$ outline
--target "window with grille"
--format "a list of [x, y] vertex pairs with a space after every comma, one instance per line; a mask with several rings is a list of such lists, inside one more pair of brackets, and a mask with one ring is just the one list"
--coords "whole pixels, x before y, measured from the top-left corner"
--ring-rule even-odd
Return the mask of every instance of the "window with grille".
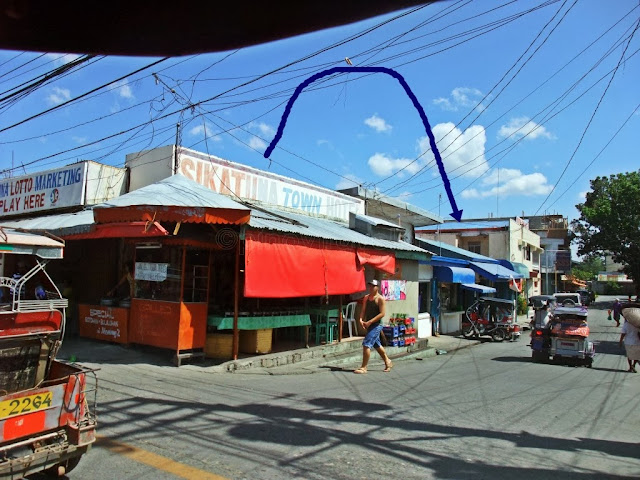
[[469, 242], [467, 246], [467, 250], [469, 250], [469, 251], [477, 254], [481, 254], [481, 243], [479, 242]]

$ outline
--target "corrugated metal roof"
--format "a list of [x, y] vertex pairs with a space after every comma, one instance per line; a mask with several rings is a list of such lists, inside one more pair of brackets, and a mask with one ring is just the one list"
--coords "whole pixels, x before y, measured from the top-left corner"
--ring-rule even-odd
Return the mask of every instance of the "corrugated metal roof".
[[300, 235], [315, 238], [338, 241], [359, 245], [368, 246], [392, 250], [411, 251], [430, 255], [428, 251], [403, 241], [397, 242], [370, 237], [350, 229], [346, 224], [326, 219], [311, 217], [304, 215], [267, 208], [259, 210], [252, 210], [251, 218], [248, 225], [251, 228]]
[[498, 260], [478, 254], [472, 252], [443, 242], [416, 237], [418, 244], [433, 253], [444, 256], [453, 256], [459, 258], [463, 258], [467, 260], [481, 262], [497, 264]]
[[101, 204], [95, 206], [94, 208], [124, 207], [140, 205], [176, 207], [213, 208], [243, 210], [249, 211], [249, 207], [235, 201], [225, 195], [219, 194], [200, 184], [181, 175], [174, 175], [160, 181], [120, 196]]
[[355, 214], [355, 218], [373, 226], [380, 226], [391, 227], [397, 229], [403, 230], [405, 229], [401, 226], [376, 217], [371, 216], [362, 214]]
[[63, 236], [84, 233], [88, 232], [94, 223], [93, 211], [90, 208], [76, 213], [67, 213], [16, 220], [8, 221], [3, 221], [2, 225], [29, 230], [42, 231], [47, 231], [58, 236]]
[[458, 231], [459, 230], [479, 230], [488, 229], [505, 228], [509, 226], [509, 220], [493, 220], [495, 221], [487, 220], [489, 221], [475, 222], [447, 222], [441, 225], [433, 225], [422, 227], [420, 227], [420, 231], [427, 231], [434, 232], [438, 230], [442, 232], [452, 230]]

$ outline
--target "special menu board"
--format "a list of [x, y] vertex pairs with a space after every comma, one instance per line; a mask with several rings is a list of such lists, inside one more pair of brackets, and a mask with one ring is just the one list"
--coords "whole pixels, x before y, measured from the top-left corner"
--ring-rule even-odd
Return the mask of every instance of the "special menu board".
[[78, 304], [79, 318], [79, 330], [80, 336], [125, 344], [129, 342], [128, 335], [129, 313], [129, 309], [123, 308]]

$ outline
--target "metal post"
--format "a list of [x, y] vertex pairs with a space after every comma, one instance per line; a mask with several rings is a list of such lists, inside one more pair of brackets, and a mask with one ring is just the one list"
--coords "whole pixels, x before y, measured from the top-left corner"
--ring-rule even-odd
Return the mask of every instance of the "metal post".
[[549, 260], [548, 251], [545, 251], [545, 291], [546, 295], [549, 295]]

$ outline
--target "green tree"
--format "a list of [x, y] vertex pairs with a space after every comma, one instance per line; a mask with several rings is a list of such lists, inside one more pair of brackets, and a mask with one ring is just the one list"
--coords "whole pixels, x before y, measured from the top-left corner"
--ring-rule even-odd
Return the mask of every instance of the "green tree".
[[582, 262], [573, 262], [571, 273], [577, 278], [584, 281], [590, 281], [597, 280], [597, 276], [599, 272], [604, 271], [605, 267], [605, 264], [602, 258], [596, 255], [586, 257]]
[[572, 222], [573, 240], [577, 243], [579, 255], [603, 255], [607, 252], [611, 254], [614, 261], [623, 265], [625, 273], [635, 282], [636, 292], [640, 293], [640, 171], [622, 173], [605, 177], [598, 177], [591, 181], [591, 191], [587, 192], [585, 202], [575, 206], [580, 211], [580, 217]]

